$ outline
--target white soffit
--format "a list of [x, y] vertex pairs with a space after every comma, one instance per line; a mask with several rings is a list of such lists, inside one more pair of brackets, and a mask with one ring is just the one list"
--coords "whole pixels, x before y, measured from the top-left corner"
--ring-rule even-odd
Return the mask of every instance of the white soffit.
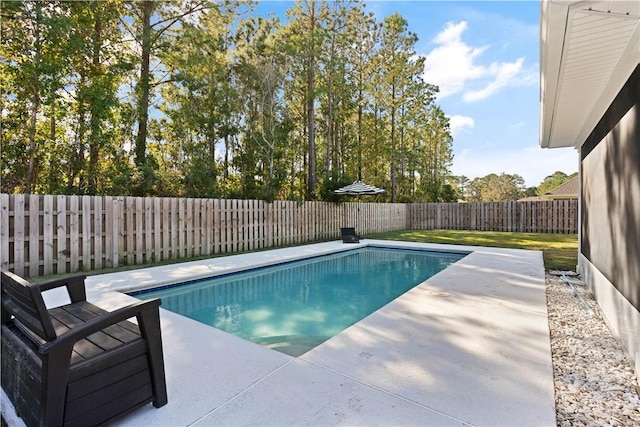
[[578, 147], [583, 143], [640, 60], [640, 0], [618, 1], [551, 1], [542, 4], [541, 28], [541, 146], [545, 148], [568, 147]]

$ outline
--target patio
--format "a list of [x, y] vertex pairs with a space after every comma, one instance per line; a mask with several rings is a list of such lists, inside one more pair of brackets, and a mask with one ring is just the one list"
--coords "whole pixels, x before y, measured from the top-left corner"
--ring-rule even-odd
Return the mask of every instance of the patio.
[[[372, 244], [385, 246], [469, 250], [473, 253], [326, 342], [298, 358], [284, 355], [161, 309], [169, 404], [159, 409], [147, 406], [118, 421], [117, 425], [174, 426], [200, 425], [555, 425], [554, 389], [545, 290], [545, 279], [541, 252], [530, 251], [366, 240], [358, 245]], [[131, 288], [131, 283], [148, 286], [228, 271], [356, 247], [338, 241], [88, 277], [88, 300], [110, 309], [132, 302], [132, 298], [117, 291]], [[61, 301], [61, 294], [52, 294], [47, 302], [51, 304]]]

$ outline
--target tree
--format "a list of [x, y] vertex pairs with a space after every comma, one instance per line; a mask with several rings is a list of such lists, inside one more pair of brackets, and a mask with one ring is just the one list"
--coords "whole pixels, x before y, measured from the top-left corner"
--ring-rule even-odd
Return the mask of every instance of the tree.
[[[177, 163], [183, 175], [185, 194], [192, 197], [213, 197], [219, 195], [217, 178], [220, 168], [225, 179], [229, 177], [231, 139], [237, 132], [232, 120], [238, 109], [238, 85], [234, 83], [234, 64], [233, 60], [234, 42], [232, 27], [240, 16], [236, 3], [221, 3], [199, 12], [197, 20], [183, 22], [179, 32], [174, 36], [181, 49], [166, 50], [159, 55], [169, 77], [160, 92], [164, 101], [158, 107], [168, 118], [167, 125], [172, 128], [171, 137], [158, 140], [158, 144], [179, 144]], [[219, 143], [224, 143], [224, 159], [222, 167], [216, 163], [216, 148]]]
[[453, 144], [446, 115], [435, 103], [437, 88], [422, 79], [423, 63], [415, 54], [416, 38], [405, 19], [396, 13], [379, 23], [361, 0], [300, 0], [288, 11], [289, 23], [283, 26], [275, 17], [243, 19], [253, 4], [214, 0], [139, 1], [107, 0], [99, 2], [2, 2], [2, 35], [0, 71], [3, 84], [1, 180], [2, 191], [212, 197], [245, 197], [266, 199], [332, 199], [331, 188], [355, 178], [389, 189], [393, 202], [452, 200], [457, 185], [449, 179]]
[[243, 125], [240, 132], [240, 141], [235, 162], [241, 174], [242, 193], [244, 197], [256, 197], [267, 200], [274, 200], [281, 190], [286, 179], [287, 171], [285, 159], [287, 150], [289, 133], [292, 126], [289, 120], [282, 95], [285, 76], [285, 67], [283, 59], [277, 48], [279, 41], [276, 36], [281, 24], [273, 17], [266, 19], [251, 19], [243, 22], [239, 31], [237, 75], [242, 106]]
[[566, 182], [577, 175], [577, 172], [573, 174], [568, 175], [561, 171], [557, 171], [552, 174], [544, 178], [540, 185], [539, 185], [535, 193], [539, 196], [542, 196], [547, 193]]
[[167, 38], [174, 27], [184, 23], [186, 18], [213, 5], [210, 0], [183, 0], [179, 2], [166, 2], [151, 0], [141, 0], [143, 1], [130, 3], [131, 12], [135, 18], [132, 27], [126, 20], [122, 21], [138, 45], [140, 53], [139, 62], [139, 76], [135, 85], [137, 129], [134, 148], [136, 165], [138, 174], [134, 187], [135, 194], [140, 195], [148, 194], [153, 186], [154, 176], [153, 162], [149, 162], [147, 158], [147, 141], [150, 100], [152, 96], [152, 90], [160, 84], [162, 80], [152, 72], [152, 59], [159, 49], [171, 42]]
[[445, 187], [453, 157], [451, 145], [453, 140], [450, 133], [449, 126], [449, 121], [441, 108], [437, 106], [433, 106], [429, 111], [429, 119], [425, 121], [427, 124], [424, 135], [424, 140], [425, 148], [421, 167], [419, 171], [421, 177], [420, 182], [427, 201], [435, 202], [443, 200], [445, 191], [450, 195], [452, 191]]
[[398, 130], [397, 115], [406, 101], [404, 97], [406, 89], [416, 74], [420, 73], [424, 69], [423, 58], [414, 61], [415, 52], [413, 47], [417, 41], [417, 35], [408, 31], [408, 22], [397, 13], [385, 18], [382, 26], [381, 43], [379, 54], [383, 65], [381, 78], [383, 82], [384, 106], [389, 118], [390, 163], [391, 199], [392, 204], [396, 201], [397, 184], [396, 177], [398, 165]]
[[352, 59], [353, 66], [351, 79], [355, 88], [356, 94], [354, 102], [357, 110], [356, 132], [355, 161], [355, 169], [358, 180], [363, 180], [363, 141], [365, 132], [364, 127], [364, 114], [370, 107], [370, 100], [368, 96], [370, 92], [370, 82], [375, 74], [375, 67], [373, 59], [376, 43], [379, 36], [379, 28], [372, 13], [366, 14], [362, 7], [352, 11], [349, 28], [352, 32], [351, 37], [354, 41], [349, 45], [350, 51], [349, 55]]
[[469, 196], [467, 200], [475, 202], [488, 202], [511, 201], [516, 200], [522, 197], [525, 189], [524, 184], [524, 180], [521, 176], [514, 174], [512, 175], [503, 173], [499, 175], [491, 174], [481, 178], [476, 178], [472, 180], [468, 187]]
[[[0, 63], [4, 83], [2, 112], [3, 116], [3, 163], [2, 172], [4, 176], [8, 166], [12, 172], [5, 175], [13, 177], [6, 184], [3, 178], [3, 191], [19, 190], [28, 194], [32, 192], [37, 183], [38, 171], [47, 156], [44, 147], [50, 140], [51, 133], [46, 131], [44, 120], [44, 109], [48, 110], [49, 116], [53, 119], [57, 91], [64, 87], [63, 78], [68, 68], [68, 63], [65, 54], [71, 29], [65, 6], [46, 2], [8, 2], [2, 1], [2, 55], [3, 59]], [[54, 121], [49, 129], [55, 129]], [[5, 158], [5, 153], [14, 155]], [[5, 126], [5, 115], [9, 123]]]
[[463, 175], [458, 176], [452, 176], [452, 180], [459, 196], [463, 200], [467, 200], [467, 191], [470, 181], [468, 177]]
[[122, 36], [118, 29], [119, 19], [125, 11], [117, 1], [103, 1], [101, 2], [80, 2], [70, 3], [70, 17], [73, 21], [73, 30], [67, 52], [72, 67], [66, 87], [73, 94], [72, 109], [74, 113], [77, 132], [69, 166], [67, 188], [68, 192], [79, 194], [98, 194], [106, 185], [105, 180], [112, 175], [104, 173], [108, 164], [114, 161], [112, 157], [116, 144], [114, 128], [115, 116], [120, 105], [117, 95], [118, 89], [124, 82], [123, 75], [131, 69], [131, 58], [126, 51], [118, 48], [122, 41]]

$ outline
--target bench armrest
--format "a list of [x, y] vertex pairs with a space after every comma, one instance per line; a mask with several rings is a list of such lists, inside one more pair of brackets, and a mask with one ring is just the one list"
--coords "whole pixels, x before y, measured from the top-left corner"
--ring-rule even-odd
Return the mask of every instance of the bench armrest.
[[144, 339], [145, 331], [152, 325], [145, 325], [147, 318], [150, 322], [154, 320], [151, 316], [155, 315], [157, 317], [160, 303], [160, 299], [156, 298], [138, 302], [105, 314], [76, 327], [65, 333], [59, 336], [53, 341], [47, 342], [40, 346], [39, 351], [42, 354], [50, 353], [58, 347], [72, 347], [76, 342], [85, 338], [107, 327], [134, 317], [137, 318], [140, 330]]
[[52, 280], [40, 283], [34, 285], [42, 292], [65, 286], [67, 290], [70, 299], [72, 303], [86, 301], [85, 280], [87, 275], [74, 275], [76, 276], [71, 276]]

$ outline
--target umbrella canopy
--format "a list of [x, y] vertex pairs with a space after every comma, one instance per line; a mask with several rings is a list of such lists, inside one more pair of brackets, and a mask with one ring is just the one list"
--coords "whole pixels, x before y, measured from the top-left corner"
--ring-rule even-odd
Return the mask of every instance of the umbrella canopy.
[[342, 195], [350, 195], [354, 196], [365, 195], [375, 195], [385, 193], [385, 190], [374, 186], [365, 184], [361, 181], [356, 181], [351, 184], [341, 188], [334, 191], [335, 194]]

